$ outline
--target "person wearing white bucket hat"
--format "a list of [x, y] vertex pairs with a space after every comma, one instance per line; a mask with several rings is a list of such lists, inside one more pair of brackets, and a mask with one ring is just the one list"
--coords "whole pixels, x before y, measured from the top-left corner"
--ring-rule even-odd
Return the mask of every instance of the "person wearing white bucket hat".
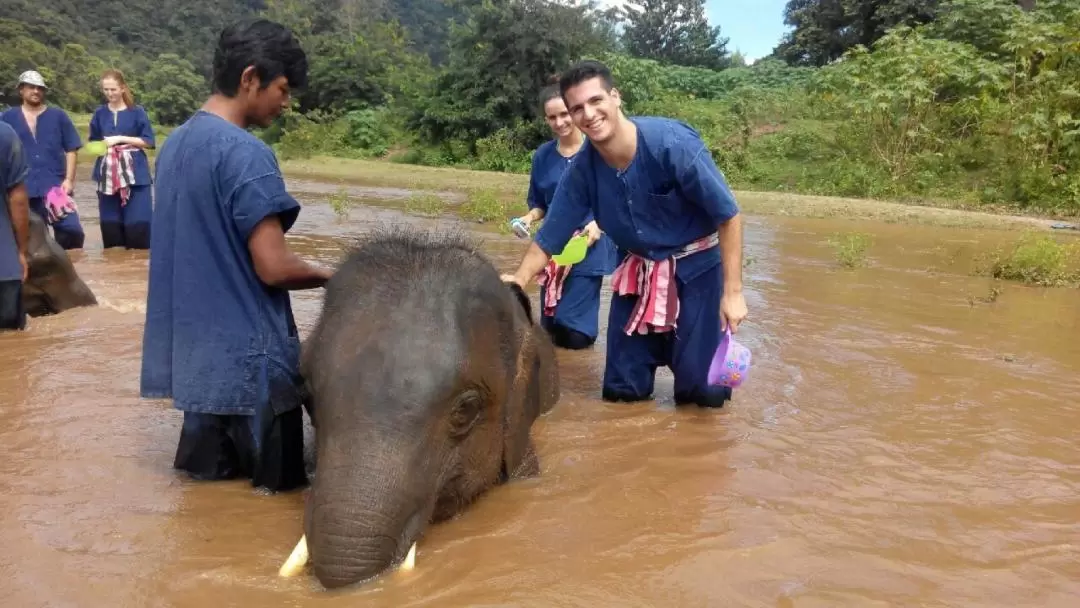
[[9, 124], [19, 136], [29, 168], [26, 184], [32, 210], [53, 226], [55, 240], [66, 250], [83, 248], [85, 236], [77, 211], [73, 211], [55, 221], [50, 219], [46, 204], [46, 194], [59, 185], [67, 195], [73, 194], [78, 150], [82, 145], [81, 139], [69, 115], [62, 109], [46, 105], [45, 98], [49, 88], [40, 72], [28, 69], [19, 75], [17, 88], [22, 102], [21, 106], [11, 108], [0, 115], [0, 119]]

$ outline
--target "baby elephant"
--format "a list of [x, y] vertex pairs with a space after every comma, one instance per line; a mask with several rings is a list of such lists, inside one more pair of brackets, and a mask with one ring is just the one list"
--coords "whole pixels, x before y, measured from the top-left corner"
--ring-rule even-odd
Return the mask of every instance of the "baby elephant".
[[315, 431], [316, 473], [306, 507], [304, 529], [313, 572], [325, 588], [336, 588], [373, 578], [402, 560], [429, 524], [457, 515], [485, 490], [514, 478], [534, 475], [540, 471], [529, 431], [538, 416], [551, 410], [559, 397], [559, 380], [553, 345], [534, 320], [529, 299], [516, 285], [504, 283], [495, 267], [463, 237], [426, 235], [402, 229], [376, 234], [351, 252], [327, 286], [321, 316], [303, 350], [302, 364]]
[[23, 306], [27, 316], [36, 317], [59, 313], [72, 308], [97, 305], [96, 297], [85, 283], [81, 280], [67, 254], [50, 234], [44, 221], [37, 213], [29, 212], [30, 236], [28, 246], [29, 254], [28, 258], [29, 266], [28, 280], [24, 283], [22, 293]]

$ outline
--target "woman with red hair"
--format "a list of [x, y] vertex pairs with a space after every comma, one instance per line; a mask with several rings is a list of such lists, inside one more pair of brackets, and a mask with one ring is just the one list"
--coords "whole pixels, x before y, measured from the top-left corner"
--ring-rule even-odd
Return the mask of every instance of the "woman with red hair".
[[94, 112], [90, 122], [89, 141], [104, 141], [108, 147], [106, 154], [95, 161], [92, 177], [97, 184], [99, 206], [100, 226], [104, 247], [124, 247], [128, 249], [149, 249], [153, 203], [151, 174], [146, 149], [155, 147], [155, 138], [149, 117], [143, 107], [137, 105], [121, 71], [112, 69], [104, 71], [101, 80], [101, 89], [107, 101]]

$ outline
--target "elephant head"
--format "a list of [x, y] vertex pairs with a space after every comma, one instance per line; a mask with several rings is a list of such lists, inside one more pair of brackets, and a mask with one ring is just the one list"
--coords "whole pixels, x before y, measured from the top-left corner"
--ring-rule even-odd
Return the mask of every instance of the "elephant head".
[[313, 574], [328, 589], [371, 579], [401, 561], [428, 525], [455, 516], [486, 490], [511, 479], [537, 474], [539, 469], [530, 434], [535, 419], [552, 408], [560, 396], [553, 344], [533, 320], [529, 298], [515, 285], [504, 284], [494, 266], [461, 236], [394, 231], [376, 235], [349, 254], [327, 285], [321, 316], [304, 346], [302, 371], [307, 383], [309, 411], [315, 428], [316, 472], [305, 509], [304, 526]]
[[45, 221], [37, 214], [32, 211], [29, 215], [30, 233], [28, 248], [29, 276], [23, 287], [23, 306], [27, 314], [33, 317], [59, 313], [72, 308], [97, 305], [96, 297], [79, 276], [65, 251], [49, 233]]

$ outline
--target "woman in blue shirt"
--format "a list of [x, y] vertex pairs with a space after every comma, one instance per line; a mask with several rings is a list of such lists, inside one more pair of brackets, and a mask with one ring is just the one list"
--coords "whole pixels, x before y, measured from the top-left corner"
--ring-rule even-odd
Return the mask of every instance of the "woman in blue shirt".
[[152, 213], [151, 173], [145, 149], [155, 147], [155, 138], [149, 117], [142, 106], [137, 106], [120, 70], [111, 69], [104, 72], [101, 81], [102, 92], [108, 101], [94, 112], [90, 122], [89, 141], [104, 141], [108, 147], [106, 155], [96, 159], [92, 176], [97, 184], [101, 233], [104, 247], [125, 247], [129, 249], [149, 249]]
[[[555, 345], [566, 349], [582, 349], [591, 346], [597, 338], [601, 287], [604, 276], [613, 273], [617, 262], [615, 245], [599, 228], [590, 215], [575, 233], [586, 233], [589, 238], [589, 249], [584, 261], [568, 266], [559, 266], [550, 261], [539, 279], [541, 286], [541, 324], [550, 334]], [[541, 90], [540, 99], [546, 120], [556, 138], [539, 146], [533, 155], [529, 190], [527, 197], [529, 212], [518, 219], [527, 227], [533, 222], [544, 218], [563, 174], [584, 143], [584, 135], [573, 123], [562, 98], [557, 84], [552, 84]]]

